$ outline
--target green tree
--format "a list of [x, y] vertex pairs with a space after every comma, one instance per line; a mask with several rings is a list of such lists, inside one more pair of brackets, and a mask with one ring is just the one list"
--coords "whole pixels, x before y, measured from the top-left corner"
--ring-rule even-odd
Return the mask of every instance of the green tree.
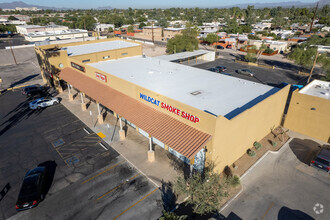
[[179, 216], [172, 212], [167, 212], [163, 211], [163, 216], [158, 219], [161, 220], [184, 220], [188, 218], [188, 216], [184, 215], [183, 216]]
[[217, 42], [218, 38], [218, 36], [216, 34], [212, 33], [210, 33], [210, 35], [209, 33], [205, 39], [205, 41], [211, 44], [214, 44], [212, 43]]
[[183, 177], [179, 176], [174, 186], [176, 192], [182, 195], [189, 196], [186, 202], [192, 205], [194, 213], [199, 214], [203, 214], [210, 213], [219, 208], [220, 203], [223, 198], [228, 196], [226, 189], [229, 187], [228, 182], [226, 178], [221, 177], [219, 173], [214, 172], [214, 167], [211, 163], [206, 167], [203, 175], [198, 172], [194, 173], [191, 177], [186, 179]]
[[93, 30], [96, 22], [93, 16], [91, 15], [86, 15], [81, 17], [80, 17], [77, 22], [78, 24], [78, 28], [83, 29], [89, 30]]
[[177, 35], [171, 39], [168, 40], [166, 48], [166, 52], [169, 54], [178, 53], [176, 52], [192, 51], [198, 49], [198, 45], [199, 43], [197, 37], [197, 36], [199, 32], [197, 28], [193, 27], [189, 24], [187, 24], [187, 26], [185, 30], [183, 30], [181, 35]]
[[11, 15], [11, 16], [8, 17], [8, 20], [19, 20], [19, 19]]
[[129, 27], [128, 25], [127, 32], [132, 33], [134, 32], [133, 26], [130, 25]]
[[146, 24], [142, 22], [142, 23], [139, 24], [139, 29], [142, 29], [145, 25], [146, 27]]

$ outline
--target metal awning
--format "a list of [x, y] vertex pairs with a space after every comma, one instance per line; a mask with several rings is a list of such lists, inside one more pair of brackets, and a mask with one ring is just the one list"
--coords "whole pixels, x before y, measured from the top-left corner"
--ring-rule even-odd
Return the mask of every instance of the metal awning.
[[60, 72], [59, 77], [101, 104], [115, 112], [148, 133], [153, 137], [154, 137], [189, 159], [191, 159], [211, 140], [212, 136], [188, 125], [164, 113], [146, 105], [145, 104], [122, 93], [96, 80], [89, 77], [74, 69], [67, 67]]

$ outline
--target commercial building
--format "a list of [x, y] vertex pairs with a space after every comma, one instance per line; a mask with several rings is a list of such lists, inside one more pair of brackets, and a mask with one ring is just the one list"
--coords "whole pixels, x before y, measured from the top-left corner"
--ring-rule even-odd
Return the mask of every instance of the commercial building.
[[110, 29], [114, 30], [115, 29], [115, 25], [113, 24], [103, 24], [97, 23], [99, 24], [95, 24], [95, 26], [94, 30], [97, 31], [101, 32], [106, 31], [108, 31]]
[[292, 94], [291, 100], [286, 117], [284, 126], [289, 129], [315, 138], [326, 142], [330, 143], [330, 82], [327, 82], [319, 80], [314, 80], [309, 84], [299, 91], [299, 90], [294, 91]]
[[[236, 78], [168, 61], [164, 59], [145, 57], [142, 53], [142, 47], [139, 43], [116, 38], [112, 39], [56, 45], [48, 45], [36, 47], [37, 56], [42, 72], [43, 79], [60, 91], [64, 88], [68, 89], [69, 99], [73, 98], [73, 88], [80, 92], [81, 96], [85, 95], [96, 101], [98, 106], [103, 105], [116, 117], [120, 118], [120, 137], [125, 138], [122, 122], [127, 123], [142, 135], [149, 139], [149, 145], [148, 157], [151, 162], [155, 159], [152, 143], [176, 156], [196, 169], [203, 169], [205, 160], [214, 161], [218, 170], [222, 171], [226, 165], [230, 165], [244, 154], [257, 141], [261, 139], [270, 132], [270, 128], [280, 125], [290, 86], [281, 89]], [[86, 110], [86, 104], [82, 100], [82, 110]], [[99, 112], [99, 123], [103, 119]]]
[[38, 42], [48, 40], [52, 41], [57, 40], [63, 40], [80, 38], [84, 38], [88, 37], [88, 32], [87, 30], [75, 29], [67, 29], [69, 30], [55, 31], [39, 32], [29, 33], [24, 35], [25, 39], [26, 40], [32, 42]]
[[37, 32], [41, 32], [62, 31], [70, 29], [66, 26], [54, 25], [43, 26], [37, 25], [18, 25], [20, 26], [16, 26], [17, 33], [22, 34], [20, 35], [25, 35], [31, 33]]

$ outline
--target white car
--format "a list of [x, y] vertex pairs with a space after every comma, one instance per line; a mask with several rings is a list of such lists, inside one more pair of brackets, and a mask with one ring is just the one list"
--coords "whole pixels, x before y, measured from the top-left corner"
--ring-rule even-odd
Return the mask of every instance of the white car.
[[30, 110], [31, 109], [38, 109], [43, 108], [49, 106], [58, 104], [60, 100], [58, 99], [60, 98], [55, 97], [53, 98], [40, 98], [33, 101], [29, 103]]

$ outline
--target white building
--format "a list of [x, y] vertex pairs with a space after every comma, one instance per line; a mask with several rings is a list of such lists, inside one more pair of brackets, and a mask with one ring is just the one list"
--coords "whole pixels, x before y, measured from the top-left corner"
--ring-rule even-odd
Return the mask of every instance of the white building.
[[58, 31], [68, 30], [68, 28], [67, 26], [53, 25], [46, 26], [34, 25], [18, 25], [20, 26], [16, 26], [17, 33], [22, 34], [20, 35], [25, 35], [29, 33], [40, 32]]
[[97, 31], [103, 32], [104, 31], [108, 31], [109, 28], [112, 28], [113, 30], [115, 29], [115, 25], [113, 24], [96, 24], [94, 30]]
[[68, 30], [57, 31], [41, 32], [37, 32], [25, 34], [25, 39], [28, 41], [32, 42], [36, 42], [48, 40], [52, 41], [53, 40], [61, 40], [68, 39], [83, 38], [88, 37], [88, 32], [87, 30], [75, 29], [70, 29]]

